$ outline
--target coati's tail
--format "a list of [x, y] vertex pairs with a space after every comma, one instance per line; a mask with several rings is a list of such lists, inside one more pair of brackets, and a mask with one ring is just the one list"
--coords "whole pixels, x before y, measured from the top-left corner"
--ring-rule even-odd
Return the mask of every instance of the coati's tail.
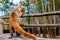
[[[16, 22], [12, 22], [12, 25], [16, 31], [20, 34], [25, 36], [29, 38], [33, 38], [31, 39], [36, 40], [37, 37], [34, 35], [27, 32], [23, 30], [21, 26], [17, 23]], [[12, 32], [12, 31], [11, 30], [11, 32]]]

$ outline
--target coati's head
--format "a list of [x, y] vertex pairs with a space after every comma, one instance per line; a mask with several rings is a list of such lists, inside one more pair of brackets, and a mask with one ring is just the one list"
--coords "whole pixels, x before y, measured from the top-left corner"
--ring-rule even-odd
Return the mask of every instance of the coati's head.
[[25, 13], [22, 12], [25, 12], [25, 7], [24, 6], [20, 6], [19, 8], [18, 6], [18, 15], [21, 16]]
[[25, 7], [24, 6], [20, 6], [19, 9], [19, 11], [24, 12], [25, 12]]

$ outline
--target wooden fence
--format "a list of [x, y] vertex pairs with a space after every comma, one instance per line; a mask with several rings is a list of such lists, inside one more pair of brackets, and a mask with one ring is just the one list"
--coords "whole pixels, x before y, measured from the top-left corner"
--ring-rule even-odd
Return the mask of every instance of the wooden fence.
[[[48, 36], [49, 38], [56, 38], [57, 36], [56, 36], [56, 33], [54, 33], [54, 31], [57, 31], [53, 29], [54, 31], [51, 30], [51, 31], [48, 31], [49, 29], [48, 28], [54, 28], [54, 27], [59, 27], [60, 28], [60, 24], [21, 24], [21, 26], [25, 26], [26, 29], [28, 27], [28, 28], [31, 27], [31, 28], [40, 28], [43, 27], [43, 28], [46, 27], [47, 28], [47, 33], [48, 35], [45, 35], [44, 37]], [[45, 12], [45, 13], [27, 14], [22, 16], [22, 18], [26, 18], [26, 17], [41, 17], [41, 16], [52, 16], [52, 15], [60, 15], [60, 11], [55, 11], [55, 12]], [[41, 37], [41, 34], [40, 34], [40, 29], [36, 29], [36, 30], [39, 30], [35, 32], [35, 35], [39, 36], [39, 37]], [[0, 25], [9, 25], [9, 23], [0, 22]], [[3, 17], [1, 18], [0, 19], [9, 19], [9, 17], [6, 17], [6, 16]], [[0, 30], [0, 34], [2, 34], [2, 26], [0, 26], [0, 28], [1, 30]], [[60, 31], [59, 31], [59, 36], [60, 36]], [[51, 33], [53, 32], [53, 34], [51, 35]], [[32, 30], [34, 32], [34, 30]], [[50, 32], [50, 35], [49, 32]], [[36, 33], [36, 32], [38, 32]], [[44, 32], [43, 33], [44, 34]], [[60, 29], [59, 29], [60, 30]], [[44, 30], [43, 30], [44, 31]]]

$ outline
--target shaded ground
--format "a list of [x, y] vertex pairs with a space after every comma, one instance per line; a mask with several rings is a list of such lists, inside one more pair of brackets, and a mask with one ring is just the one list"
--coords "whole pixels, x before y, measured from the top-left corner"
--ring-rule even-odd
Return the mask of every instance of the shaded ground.
[[[14, 36], [13, 38], [9, 39], [10, 35], [8, 34], [2, 34], [4, 35], [0, 35], [0, 40], [33, 40], [26, 37], [20, 36], [18, 37]], [[38, 40], [60, 40], [60, 39], [56, 39], [44, 38], [38, 38]]]

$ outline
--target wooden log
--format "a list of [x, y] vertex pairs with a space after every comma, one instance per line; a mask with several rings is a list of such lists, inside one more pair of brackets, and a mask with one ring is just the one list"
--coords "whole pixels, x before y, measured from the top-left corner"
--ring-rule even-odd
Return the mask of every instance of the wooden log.
[[[57, 11], [53, 12], [49, 12], [41, 13], [37, 13], [33, 14], [35, 13], [31, 14], [27, 14], [22, 16], [22, 18], [29, 17], [35, 17], [46, 16], [58, 15], [60, 15], [60, 11]], [[9, 17], [3, 16], [2, 19], [9, 19]]]
[[[60, 24], [20, 24], [21, 26], [30, 27], [60, 27]], [[9, 25], [9, 23], [3, 23], [3, 25]]]
[[58, 15], [60, 15], [60, 11], [55, 11], [57, 12], [47, 12], [41, 13], [37, 13], [33, 14], [35, 13], [31, 14], [27, 14], [22, 16], [23, 18], [26, 17], [35, 17], [46, 16]]

